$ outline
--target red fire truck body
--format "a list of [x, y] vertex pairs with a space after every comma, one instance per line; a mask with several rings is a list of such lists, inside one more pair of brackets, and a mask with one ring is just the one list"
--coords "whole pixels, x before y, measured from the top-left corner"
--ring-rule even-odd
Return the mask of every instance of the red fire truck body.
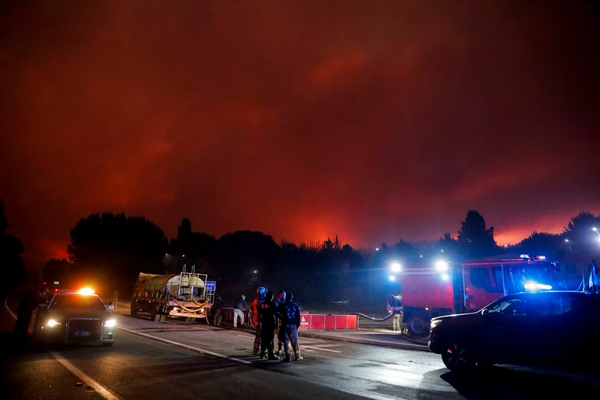
[[544, 257], [530, 258], [524, 256], [518, 259], [480, 260], [454, 265], [438, 263], [434, 266], [423, 265], [404, 268], [400, 274], [400, 281], [402, 288], [404, 319], [410, 335], [423, 337], [429, 334], [429, 320], [436, 316], [477, 311], [505, 295], [532, 290], [564, 289], [558, 266], [553, 262], [547, 262]]

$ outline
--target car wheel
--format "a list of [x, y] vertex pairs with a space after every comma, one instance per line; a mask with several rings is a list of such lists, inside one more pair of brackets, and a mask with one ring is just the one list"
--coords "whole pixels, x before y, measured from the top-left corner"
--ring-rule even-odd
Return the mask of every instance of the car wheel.
[[411, 336], [424, 337], [429, 336], [430, 317], [424, 312], [414, 312], [409, 318], [407, 323], [408, 331]]
[[160, 315], [158, 312], [158, 306], [154, 304], [152, 304], [151, 307], [151, 320], [154, 321], [158, 322], [157, 315], [160, 316]]
[[446, 349], [442, 354], [442, 359], [445, 365], [450, 371], [455, 372], [464, 372], [469, 370], [473, 368], [475, 364], [472, 359], [465, 346], [457, 344], [453, 344]]
[[135, 316], [136, 315], [138, 311], [136, 302], [134, 301], [132, 301], [130, 307], [130, 314], [131, 316]]
[[104, 345], [102, 346], [107, 347], [112, 347], [114, 343], [115, 342], [107, 342], [102, 344]]

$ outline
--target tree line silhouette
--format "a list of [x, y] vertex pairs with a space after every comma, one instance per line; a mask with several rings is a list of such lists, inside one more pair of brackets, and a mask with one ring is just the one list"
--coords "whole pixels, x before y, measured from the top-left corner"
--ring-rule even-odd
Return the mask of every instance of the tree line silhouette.
[[[407, 265], [430, 265], [440, 258], [453, 262], [520, 253], [539, 254], [558, 260], [571, 253], [592, 257], [599, 253], [600, 244], [591, 227], [600, 227], [600, 217], [585, 211], [571, 218], [563, 232], [556, 234], [535, 231], [518, 244], [501, 247], [494, 241], [494, 227], [487, 227], [485, 220], [478, 211], [470, 209], [455, 236], [447, 232], [438, 240], [419, 242], [401, 240], [391, 245], [384, 243], [377, 249], [355, 249], [336, 236], [321, 243], [300, 244], [284, 241], [277, 243], [269, 234], [247, 230], [228, 233], [218, 238], [206, 232], [194, 231], [189, 218], [183, 218], [178, 228], [176, 237], [169, 240], [162, 229], [146, 218], [112, 213], [93, 214], [79, 220], [70, 232], [71, 242], [68, 246], [69, 259], [51, 259], [42, 268], [43, 279], [49, 282], [59, 281], [61, 286], [92, 284], [107, 294], [117, 291], [122, 299], [129, 299], [139, 272], [163, 274], [180, 272], [185, 269], [208, 274], [209, 280], [217, 281], [217, 291], [231, 304], [242, 294], [253, 296], [257, 286], [266, 286], [272, 290], [286, 289], [294, 291], [298, 300], [307, 305], [324, 305], [337, 298], [350, 300], [357, 306], [382, 305], [388, 294], [401, 291], [397, 284], [388, 280], [390, 263], [394, 261]], [[26, 277], [22, 256], [24, 249], [19, 239], [6, 233], [7, 225], [3, 207], [0, 202], [0, 244], [2, 248], [2, 269], [4, 276], [1, 289], [6, 292]]]
[[[494, 228], [486, 226], [485, 218], [477, 211], [469, 210], [455, 238], [449, 232], [437, 241], [414, 243], [403, 240], [391, 245], [383, 243], [378, 250], [354, 249], [336, 237], [317, 244], [296, 244], [285, 241], [278, 243], [269, 235], [261, 232], [244, 230], [225, 234], [219, 238], [205, 232], [194, 231], [189, 218], [183, 218], [177, 232], [177, 236], [169, 241], [159, 227], [145, 218], [108, 213], [94, 214], [80, 220], [71, 231], [71, 243], [68, 248], [69, 260], [50, 260], [44, 267], [44, 278], [50, 281], [85, 280], [111, 291], [117, 290], [123, 298], [128, 298], [139, 273], [178, 273], [185, 269], [208, 274], [210, 280], [217, 281], [217, 289], [231, 304], [242, 294], [252, 296], [257, 286], [266, 286], [273, 290], [284, 288], [295, 292], [299, 300], [308, 305], [324, 305], [336, 298], [347, 299], [358, 305], [382, 304], [389, 293], [400, 290], [387, 280], [389, 264], [396, 259], [407, 265], [425, 265], [441, 258], [451, 261], [461, 261], [517, 253], [543, 254], [556, 260], [569, 252], [588, 252], [591, 257], [598, 248], [589, 244], [594, 224], [600, 226], [600, 218], [585, 210], [572, 218], [561, 235], [535, 232], [518, 244], [504, 247], [498, 246], [494, 238]], [[567, 237], [571, 238], [569, 248], [564, 245]]]

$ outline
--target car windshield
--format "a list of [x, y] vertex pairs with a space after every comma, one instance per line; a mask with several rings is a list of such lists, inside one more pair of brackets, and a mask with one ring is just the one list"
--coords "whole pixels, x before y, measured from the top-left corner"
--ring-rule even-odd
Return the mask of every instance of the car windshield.
[[83, 309], [104, 310], [105, 306], [101, 299], [97, 296], [83, 295], [79, 295], [56, 295], [49, 308], [50, 309]]

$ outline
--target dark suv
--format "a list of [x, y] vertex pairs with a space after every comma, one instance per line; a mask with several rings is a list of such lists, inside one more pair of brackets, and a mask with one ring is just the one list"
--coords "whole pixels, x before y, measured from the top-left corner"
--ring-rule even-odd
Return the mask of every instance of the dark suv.
[[599, 368], [595, 361], [600, 353], [600, 295], [585, 292], [549, 291], [550, 292], [523, 293], [506, 296], [492, 303], [478, 312], [445, 316], [432, 319], [429, 346], [432, 353], [441, 354], [445, 366], [452, 371], [463, 371], [475, 366], [489, 366], [495, 364], [508, 364], [534, 366], [544, 366], [557, 365], [571, 369]]

